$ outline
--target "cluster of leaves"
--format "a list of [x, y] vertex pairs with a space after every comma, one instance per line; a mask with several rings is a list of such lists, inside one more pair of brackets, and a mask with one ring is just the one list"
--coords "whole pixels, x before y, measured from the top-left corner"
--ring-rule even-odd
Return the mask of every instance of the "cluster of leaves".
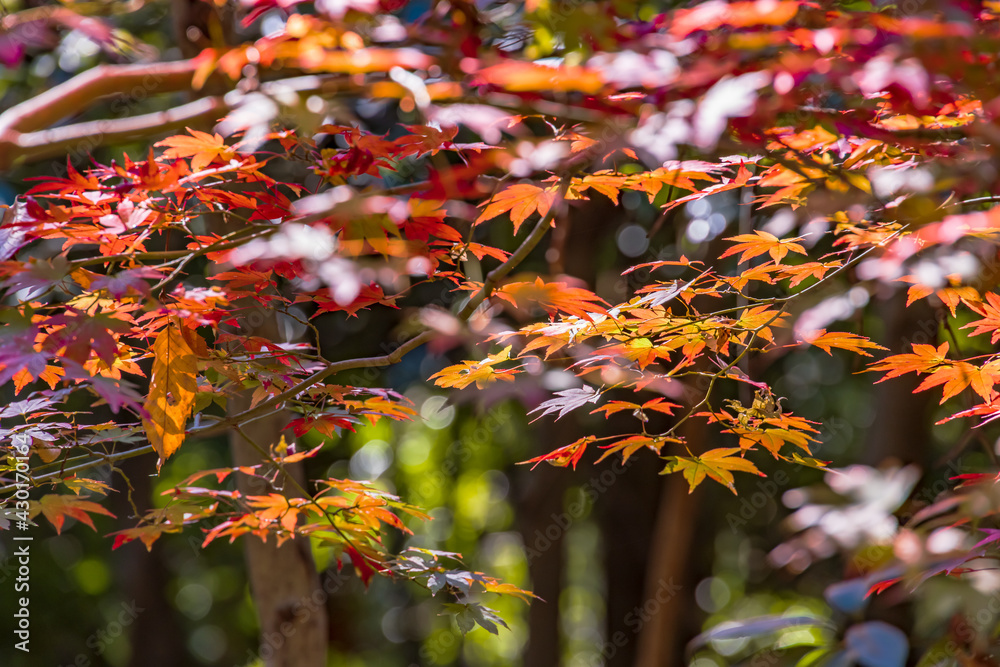
[[[38, 179], [0, 226], [0, 291], [3, 295], [0, 380], [29, 395], [0, 414], [13, 422], [4, 432], [30, 438], [30, 481], [68, 486], [72, 493], [45, 495], [30, 506], [60, 530], [67, 516], [89, 523], [100, 485], [81, 476], [93, 466], [155, 450], [161, 465], [188, 441], [242, 427], [276, 408], [298, 413], [291, 432], [332, 435], [361, 421], [411, 419], [414, 410], [392, 389], [333, 385], [338, 372], [388, 365], [433, 339], [468, 338], [505, 346], [432, 375], [443, 388], [482, 388], [547, 365], [575, 372], [581, 386], [562, 391], [541, 405], [542, 417], [594, 406], [593, 412], [632, 414], [633, 427], [611, 436], [588, 435], [531, 461], [576, 467], [592, 445], [627, 459], [647, 449], [662, 459], [662, 473], [681, 473], [692, 489], [709, 479], [738, 492], [737, 472], [760, 475], [760, 457], [823, 469], [827, 462], [812, 458], [817, 424], [785, 410], [772, 388], [748, 373], [748, 361], [806, 345], [867, 356], [884, 348], [857, 333], [832, 329], [884, 284], [909, 283], [909, 299], [936, 298], [974, 335], [1000, 339], [1000, 298], [995, 291], [997, 199], [995, 74], [1000, 28], [995, 2], [924, 16], [786, 0], [775, 2], [711, 2], [660, 14], [634, 13], [632, 3], [600, 3], [601, 19], [560, 46], [549, 3], [527, 2], [518, 15], [538, 28], [520, 50], [499, 50], [510, 19], [460, 2], [441, 6], [407, 27], [376, 2], [324, 3], [309, 14], [296, 2], [253, 2], [248, 24], [265, 11], [283, 11], [283, 29], [233, 49], [209, 48], [188, 64], [192, 89], [223, 85], [249, 91], [213, 133], [194, 129], [159, 141], [145, 153]], [[215, 521], [204, 537], [319, 538], [350, 559], [365, 581], [375, 573], [399, 575], [466, 597], [475, 582], [488, 591], [526, 595], [481, 575], [443, 569], [431, 553], [393, 558], [383, 547], [382, 528], [407, 529], [398, 513], [424, 518], [416, 509], [365, 484], [339, 479], [312, 480], [296, 494], [250, 495], [192, 486], [200, 477], [246, 475], [272, 480], [284, 465], [313, 455], [283, 443], [261, 443], [262, 466], [203, 471], [168, 491], [169, 502], [116, 535], [116, 545], [139, 539], [149, 548], [160, 534]], [[520, 279], [512, 273], [576, 206], [593, 197], [639, 196], [662, 212], [658, 226], [676, 220], [679, 208], [729, 191], [742, 201], [741, 227], [711, 266], [680, 255], [639, 263], [625, 275], [651, 277], [616, 304], [557, 275]], [[283, 343], [239, 328], [246, 311], [262, 307], [314, 330], [308, 315], [413, 306], [409, 337], [379, 357], [343, 359], [313, 343]], [[956, 339], [879, 359], [869, 367], [887, 379], [911, 373], [926, 376], [918, 391], [942, 387], [942, 403], [972, 393], [979, 403], [954, 410], [946, 419], [1000, 416], [1000, 355], [962, 356]], [[281, 127], [282, 96], [266, 85], [289, 69], [317, 77], [288, 83], [337, 116], [322, 96], [351, 95], [397, 104], [416, 120], [383, 133], [329, 121]], [[711, 449], [685, 435], [691, 420], [704, 420], [731, 442]], [[117, 416], [105, 422], [67, 406], [84, 392]], [[419, 301], [428, 283], [458, 295], [454, 309]], [[751, 405], [724, 398], [724, 385], [751, 387]], [[249, 408], [225, 414], [227, 397], [250, 392]], [[493, 631], [498, 620], [477, 606], [466, 617]], [[783, 229], [769, 217], [780, 209], [794, 221]], [[536, 59], [560, 47], [558, 64]], [[511, 248], [486, 241], [514, 235]], [[504, 308], [515, 316], [494, 327]], [[299, 167], [309, 178], [285, 178]]]

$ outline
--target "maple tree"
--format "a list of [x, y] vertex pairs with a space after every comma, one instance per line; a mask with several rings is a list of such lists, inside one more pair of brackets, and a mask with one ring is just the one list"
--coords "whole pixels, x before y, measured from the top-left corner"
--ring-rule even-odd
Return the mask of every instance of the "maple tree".
[[[873, 383], [917, 375], [916, 391], [940, 390], [940, 423], [961, 422], [971, 434], [1000, 417], [1000, 298], [996, 290], [998, 212], [996, 52], [1000, 42], [1000, 5], [958, 2], [908, 15], [860, 3], [715, 0], [677, 9], [624, 1], [589, 5], [536, 1], [486, 8], [463, 2], [437, 3], [411, 15], [405, 2], [246, 1], [239, 5], [242, 44], [207, 25], [191, 59], [146, 63], [98, 11], [84, 22], [71, 3], [10, 13], [0, 33], [0, 57], [13, 65], [45, 45], [31, 41], [28, 29], [79, 29], [110, 58], [136, 62], [100, 65], [0, 113], [0, 167], [11, 171], [57, 155], [59, 172], [32, 176], [0, 225], [1, 380], [16, 397], [4, 410], [6, 531], [46, 518], [58, 534], [71, 518], [93, 527], [109, 485], [89, 476], [96, 467], [154, 453], [161, 472], [178, 452], [227, 433], [253, 448], [250, 458], [190, 475], [112, 534], [114, 549], [135, 541], [152, 550], [163, 535], [199, 530], [203, 548], [222, 538], [320, 544], [368, 583], [375, 576], [407, 579], [449, 599], [464, 631], [476, 624], [495, 634], [504, 621], [473, 592], [499, 593], [530, 601], [533, 593], [454, 563], [458, 554], [414, 547], [394, 554], [394, 535], [430, 518], [420, 508], [374, 484], [331, 476], [303, 479], [302, 467], [342, 435], [367, 425], [418, 419], [415, 406], [389, 383], [352, 381], [350, 371], [390, 367], [428, 345], [455, 354], [423, 379], [446, 390], [489, 391], [554, 368], [574, 379], [532, 408], [539, 421], [600, 412], [613, 428], [573, 436], [524, 462], [569, 467], [616, 457], [684, 478], [690, 492], [711, 481], [735, 493], [771, 466], [825, 470], [832, 462], [816, 457], [822, 425], [813, 415], [795, 414], [758, 364], [813, 348], [827, 355], [851, 354]], [[996, 470], [961, 477], [956, 493], [913, 518], [865, 584], [871, 593], [943, 572], [959, 575], [978, 570], [997, 536], [979, 523], [993, 514]], [[559, 270], [557, 237], [572, 233], [574, 216], [598, 200], [623, 208], [653, 210], [645, 238], [672, 229], [677, 243], [624, 269], [629, 290], [601, 290]], [[873, 294], [906, 289], [907, 306], [929, 301], [943, 312], [933, 340], [895, 354], [854, 325]], [[350, 357], [322, 346], [317, 317], [391, 311], [401, 334], [378, 355]], [[148, 79], [155, 93], [184, 91], [193, 99], [164, 110], [111, 121], [59, 122], [82, 106]], [[860, 652], [861, 634], [893, 635], [880, 626], [858, 624], [813, 659]], [[72, 161], [66, 153], [87, 136], [96, 148], [138, 138], [142, 149]], [[386, 128], [363, 122], [348, 108], [361, 99], [391, 107], [398, 116]], [[975, 546], [953, 548], [946, 565], [930, 545], [944, 529], [965, 531]], [[691, 213], [723, 197], [735, 197], [737, 214], [712, 219]], [[254, 424], [279, 414], [281, 434], [259, 442]], [[512, 46], [504, 41], [520, 22], [531, 29]], [[301, 336], [278, 336], [278, 321], [297, 325]], [[266, 312], [272, 325], [247, 326], [252, 312]], [[31, 485], [31, 503], [17, 505], [16, 488]], [[216, 3], [204, 2], [210, 20], [224, 21]], [[263, 34], [265, 15], [279, 26]]]

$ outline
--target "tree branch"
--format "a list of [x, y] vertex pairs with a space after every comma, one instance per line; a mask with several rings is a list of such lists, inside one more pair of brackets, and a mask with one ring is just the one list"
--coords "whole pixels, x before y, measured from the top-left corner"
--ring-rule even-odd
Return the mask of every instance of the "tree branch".
[[18, 160], [34, 161], [60, 155], [78, 153], [81, 148], [88, 150], [101, 146], [177, 130], [190, 126], [200, 127], [212, 125], [229, 110], [222, 97], [213, 97], [198, 100], [162, 111], [121, 119], [105, 119], [69, 125], [52, 129], [26, 133], [15, 133], [12, 141], [5, 140], [0, 133], [0, 170], [9, 168]]
[[[85, 145], [87, 149], [142, 137], [153, 136], [188, 126], [210, 127], [243, 101], [244, 94], [231, 92], [225, 96], [206, 97], [162, 111], [130, 117], [109, 118], [51, 128], [57, 123], [90, 107], [94, 101], [115, 94], [138, 98], [166, 92], [191, 91], [193, 78], [199, 64], [194, 59], [167, 63], [116, 65], [101, 65], [85, 72], [0, 114], [0, 170], [8, 169], [20, 160], [32, 161], [66, 153]], [[342, 75], [304, 75], [268, 81], [260, 85], [257, 92], [278, 98], [284, 93], [310, 94], [356, 93], [363, 88]]]

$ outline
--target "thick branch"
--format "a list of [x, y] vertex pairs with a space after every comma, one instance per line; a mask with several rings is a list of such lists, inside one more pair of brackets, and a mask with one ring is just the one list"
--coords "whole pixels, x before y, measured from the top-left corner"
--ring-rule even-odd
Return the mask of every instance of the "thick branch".
[[[87, 140], [94, 146], [141, 134], [141, 129], [149, 130], [157, 119], [161, 124], [172, 120], [153, 113], [131, 119], [122, 118], [77, 124], [44, 132], [40, 131], [90, 107], [95, 100], [114, 94], [137, 96], [190, 89], [197, 63], [193, 60], [165, 63], [114, 65], [100, 65], [15, 106], [0, 114], [0, 169], [7, 169], [19, 158], [39, 159], [66, 151], [70, 144]], [[206, 113], [206, 109], [187, 109], [185, 105], [174, 110], [175, 114], [198, 117], [194, 112]], [[180, 117], [172, 119], [175, 123], [184, 120]]]
[[[67, 153], [83, 147], [87, 150], [127, 140], [158, 135], [188, 126], [210, 127], [245, 99], [244, 94], [233, 91], [226, 95], [201, 99], [162, 111], [131, 117], [108, 118], [51, 128], [57, 123], [88, 108], [98, 99], [117, 94], [137, 98], [160, 93], [190, 90], [197, 63], [193, 59], [168, 63], [121, 65], [102, 65], [87, 71], [41, 94], [12, 107], [0, 115], [0, 170], [9, 168], [19, 160], [36, 160]], [[259, 93], [281, 99], [286, 93], [311, 94], [357, 93], [361, 88], [343, 75], [304, 75], [265, 82], [258, 89]]]
[[101, 65], [88, 70], [32, 98], [12, 107], [0, 115], [0, 137], [4, 137], [9, 131], [28, 132], [48, 127], [73, 114], [78, 113], [92, 104], [95, 99], [115, 94], [127, 94], [141, 90], [146, 96], [155, 92], [169, 92], [189, 89], [197, 64], [193, 59], [174, 62], [149, 64]]
[[33, 161], [92, 149], [96, 147], [178, 130], [188, 126], [202, 127], [212, 125], [229, 110], [223, 99], [215, 97], [202, 99], [162, 111], [121, 119], [104, 119], [27, 133], [15, 133], [13, 143], [0, 138], [0, 169], [7, 169], [20, 159]]

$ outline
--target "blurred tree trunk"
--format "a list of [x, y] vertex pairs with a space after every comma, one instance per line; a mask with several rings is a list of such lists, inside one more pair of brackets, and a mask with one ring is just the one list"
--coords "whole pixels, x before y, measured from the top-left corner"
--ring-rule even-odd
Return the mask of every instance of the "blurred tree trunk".
[[[699, 539], [698, 530], [705, 522], [711, 489], [699, 488], [693, 494], [683, 475], [673, 474], [664, 478], [654, 527], [642, 603], [644, 622], [639, 633], [635, 667], [682, 667], [687, 664], [685, 649], [687, 642], [700, 631], [701, 614], [695, 601], [695, 589], [700, 579], [711, 571], [712, 536]], [[685, 440], [688, 450], [696, 455], [712, 448], [708, 424], [700, 419], [689, 419], [680, 426], [678, 434]], [[694, 406], [703, 398], [709, 386], [703, 379], [685, 388], [686, 398], [679, 402], [686, 406]], [[704, 358], [697, 362], [696, 369], [710, 372], [714, 370]], [[718, 256], [721, 251], [709, 247], [707, 257]]]
[[[644, 622], [639, 633], [635, 667], [681, 667], [687, 664], [684, 654], [685, 644], [698, 629], [698, 614], [694, 596], [699, 564], [693, 555], [699, 541], [695, 537], [700, 516], [704, 515], [706, 508], [699, 506], [708, 490], [700, 488], [701, 498], [689, 493], [688, 484], [681, 474], [673, 474], [664, 478], [652, 541], [643, 599], [640, 605], [646, 613]], [[694, 453], [704, 451], [708, 427], [702, 420], [687, 420], [680, 430]]]
[[[929, 409], [932, 404], [933, 392], [912, 393], [922, 379], [912, 373], [874, 385], [875, 420], [868, 428], [860, 463], [877, 466], [889, 459], [902, 463], [917, 463], [925, 470], [930, 461], [930, 420]], [[900, 290], [878, 304], [877, 311], [885, 327], [882, 337], [878, 342], [889, 349], [891, 354], [909, 353], [911, 343], [936, 345], [940, 320], [924, 300], [906, 306], [906, 292]]]
[[[260, 623], [261, 639], [259, 655], [266, 667], [326, 667], [328, 624], [325, 605], [309, 604], [315, 592], [323, 591], [308, 541], [298, 538], [287, 541], [279, 548], [272, 536], [266, 543], [252, 536], [245, 536], [244, 544], [251, 591]], [[247, 429], [256, 444], [265, 448], [279, 441], [286, 419], [284, 413], [276, 412], [256, 422]], [[273, 488], [263, 480], [240, 475], [237, 484], [239, 491], [246, 495], [259, 495], [279, 491], [290, 497], [301, 495], [294, 484], [286, 480], [280, 489]], [[230, 440], [234, 465], [240, 466], [261, 464], [262, 457], [258, 450], [238, 433], [232, 432]], [[229, 400], [230, 414], [249, 409], [249, 394], [245, 393]], [[301, 484], [305, 481], [300, 463], [285, 468]]]
[[[929, 469], [933, 456], [931, 444], [931, 411], [935, 402], [933, 392], [913, 393], [921, 379], [914, 374], [909, 374], [874, 385], [874, 421], [868, 429], [863, 442], [863, 450], [858, 457], [860, 463], [877, 467], [889, 464], [917, 464], [925, 473], [942, 474]], [[909, 353], [911, 344], [938, 344], [938, 331], [941, 320], [925, 299], [906, 307], [906, 290], [899, 290], [875, 306], [885, 327], [879, 343], [891, 351], [885, 354]], [[914, 620], [913, 602], [908, 601], [901, 603], [890, 596], [874, 596], [867, 614], [868, 618], [885, 621], [901, 628], [912, 628]], [[865, 558], [857, 558], [854, 564], [861, 567], [857, 574], [867, 574]], [[946, 478], [953, 473], [945, 473]]]
[[[164, 549], [155, 547], [151, 552], [133, 547], [116, 550], [112, 556], [113, 568], [121, 590], [122, 603], [138, 612], [128, 630], [132, 650], [128, 667], [172, 667], [183, 664], [190, 664], [195, 659], [187, 652], [185, 637], [177, 618], [177, 612], [166, 595], [167, 585], [174, 576], [164, 560]], [[132, 496], [138, 503], [152, 499], [152, 478], [149, 472], [155, 468], [155, 455], [132, 458], [121, 462], [118, 467], [132, 486]], [[116, 475], [115, 483], [118, 493], [110, 495], [110, 510], [120, 517], [131, 517], [134, 512], [128, 500], [128, 489], [121, 476]], [[139, 506], [141, 512], [149, 506]]]
[[[523, 655], [523, 667], [558, 667], [562, 661], [560, 599], [564, 584], [564, 552], [565, 530], [552, 518], [563, 513], [564, 498], [572, 475], [567, 469], [544, 465], [522, 477], [527, 485], [520, 497], [516, 515], [520, 516], [519, 526], [527, 553], [531, 590], [543, 600], [531, 604], [528, 613], [529, 636]], [[535, 450], [541, 452], [552, 448], [551, 443], [564, 436], [556, 433], [552, 423], [548, 422], [537, 429], [539, 443]]]
[[[243, 539], [250, 589], [257, 612], [260, 628], [259, 658], [266, 667], [326, 667], [329, 631], [326, 605], [313, 602], [314, 594], [326, 600], [308, 539], [297, 538], [288, 540], [279, 549], [273, 536], [266, 542], [248, 534]], [[242, 432], [234, 430], [228, 436], [234, 466], [250, 466], [262, 463], [269, 448], [278, 443], [288, 422], [287, 414], [278, 410], [245, 426]], [[294, 482], [279, 474], [273, 486], [260, 477], [237, 475], [237, 488], [242, 495], [265, 495], [276, 491], [290, 497], [301, 497], [306, 482], [303, 466], [301, 462], [284, 466]], [[237, 329], [238, 334], [262, 336], [271, 341], [282, 341], [277, 312], [263, 308], [255, 299], [247, 298], [240, 303], [244, 314]], [[228, 398], [227, 411], [230, 416], [246, 411], [251, 405], [251, 391], [245, 389]], [[210, 229], [230, 231], [221, 216], [213, 216], [208, 220]], [[255, 314], [253, 321], [248, 321], [246, 314]]]
[[[607, 587], [604, 655], [606, 667], [630, 667], [634, 664], [638, 648], [637, 633], [644, 613], [642, 609], [653, 534], [662, 479], [655, 474], [656, 459], [640, 454], [639, 464], [624, 472], [616, 473], [616, 480], [597, 502], [597, 507], [603, 540], [605, 579]], [[616, 461], [615, 469], [619, 470], [620, 462]]]
[[[599, 647], [606, 667], [624, 667], [633, 665], [637, 650], [637, 624], [642, 617], [635, 611], [643, 605], [650, 554], [651, 537], [657, 514], [660, 479], [650, 467], [649, 459], [640, 456], [635, 470], [622, 470], [620, 457], [615, 456], [614, 464], [595, 468], [592, 474], [600, 483], [600, 496], [595, 502], [594, 513], [601, 532], [605, 585], [605, 635], [603, 644]], [[573, 213], [553, 234], [553, 247], [557, 252], [550, 256], [557, 260], [558, 269], [583, 281], [612, 303], [627, 297], [627, 285], [621, 284], [621, 292], [606, 293], [609, 286], [621, 283], [619, 273], [625, 267], [597, 265], [601, 258], [594, 248], [616, 247], [617, 220], [622, 219], [622, 210], [604, 197], [595, 197]], [[613, 420], [596, 428], [609, 434], [622, 432]], [[605, 485], [599, 474], [609, 480], [608, 471], [614, 474], [614, 482]], [[570, 443], [574, 439], [563, 434], [559, 439], [560, 444]], [[591, 425], [580, 434], [596, 432]]]

